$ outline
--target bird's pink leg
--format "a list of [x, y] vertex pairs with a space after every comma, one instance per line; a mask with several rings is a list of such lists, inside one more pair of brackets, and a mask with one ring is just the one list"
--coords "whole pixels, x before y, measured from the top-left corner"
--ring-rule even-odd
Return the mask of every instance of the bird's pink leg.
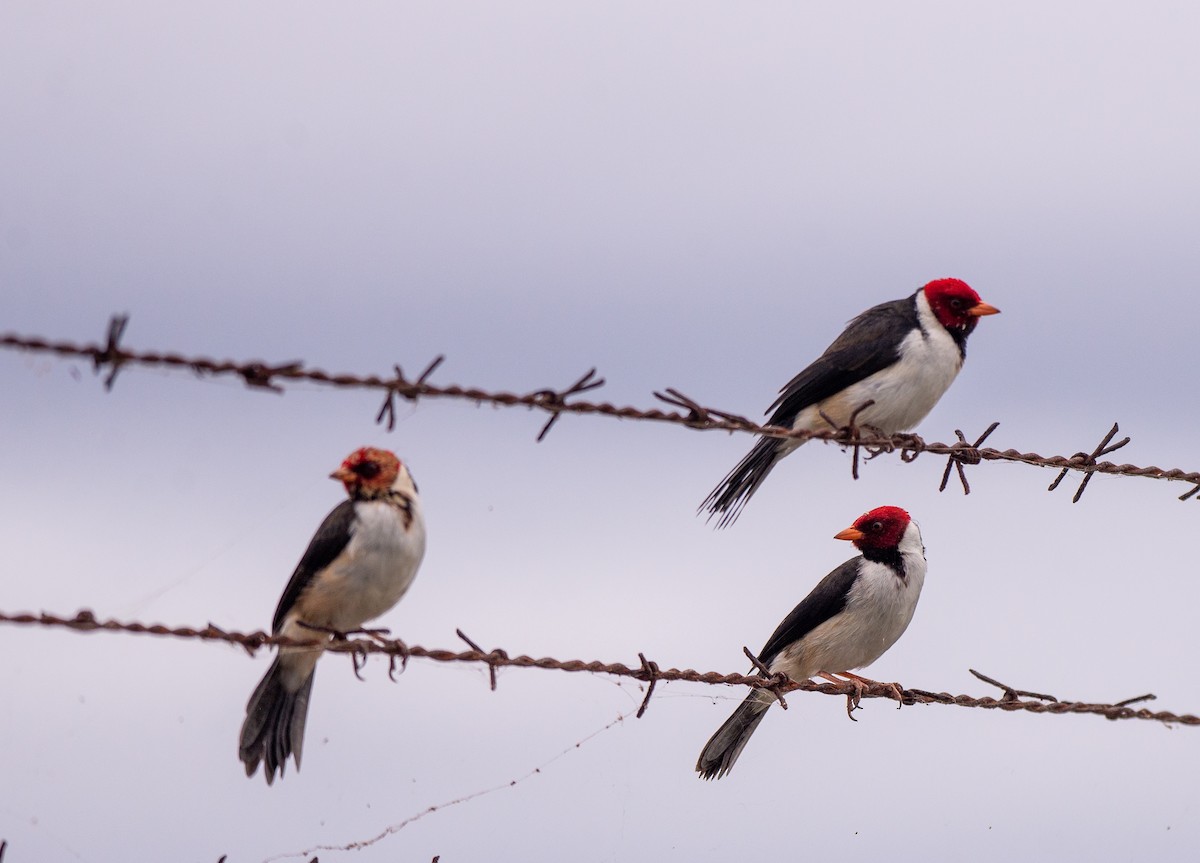
[[848, 682], [853, 685], [855, 693], [847, 695], [847, 715], [852, 721], [856, 721], [851, 712], [859, 707], [864, 686], [860, 678], [857, 678], [844, 672], [838, 672], [849, 678], [848, 680], [843, 680], [835, 676], [831, 673], [823, 672], [818, 672], [816, 676], [835, 684], [839, 685], [843, 685]]
[[898, 702], [898, 709], [903, 706], [903, 691], [901, 685], [895, 682], [883, 683], [859, 676], [849, 672], [844, 671], [839, 673], [844, 676], [863, 685], [880, 685], [889, 688]]

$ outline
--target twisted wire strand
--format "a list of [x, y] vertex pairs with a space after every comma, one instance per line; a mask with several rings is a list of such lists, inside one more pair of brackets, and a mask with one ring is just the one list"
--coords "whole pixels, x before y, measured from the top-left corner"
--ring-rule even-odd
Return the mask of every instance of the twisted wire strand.
[[[226, 630], [210, 623], [202, 628], [149, 624], [137, 621], [99, 620], [91, 611], [82, 610], [70, 619], [47, 613], [0, 613], [0, 623], [60, 628], [83, 632], [103, 631], [228, 643], [242, 646], [250, 654], [267, 646], [308, 646], [334, 653], [348, 653], [354, 657], [356, 674], [364, 657], [372, 654], [389, 656], [393, 673], [397, 661], [403, 667], [411, 657], [422, 658], [441, 663], [474, 663], [488, 666], [493, 675], [497, 668], [510, 667], [604, 674], [634, 679], [651, 684], [638, 716], [643, 714], [657, 682], [683, 681], [713, 685], [736, 685], [767, 689], [780, 697], [790, 692], [801, 691], [848, 697], [856, 695], [855, 686], [733, 673], [701, 672], [690, 669], [662, 668], [639, 653], [640, 665], [513, 655], [501, 649], [486, 651], [476, 648], [461, 651], [427, 648], [377, 636], [320, 642], [292, 639], [259, 631], [247, 633]], [[1098, 703], [1071, 701], [1045, 701], [1020, 699], [1020, 691], [1007, 689], [1003, 698], [969, 696], [906, 688], [902, 690], [904, 704], [940, 704], [1014, 712], [1024, 711], [1039, 714], [1094, 714], [1113, 720], [1135, 719], [1190, 726], [1200, 725], [1200, 716], [1130, 707], [1128, 703]], [[861, 697], [895, 699], [890, 684], [877, 683], [864, 686]]]
[[962, 467], [984, 461], [1002, 461], [1084, 473], [1084, 481], [1074, 499], [1078, 499], [1091, 475], [1096, 473], [1192, 483], [1196, 485], [1179, 499], [1200, 498], [1200, 471], [1100, 461], [1097, 457], [1113, 451], [1129, 441], [1107, 446], [1116, 428], [1094, 452], [1046, 456], [1032, 452], [979, 446], [996, 424], [972, 445], [960, 434], [957, 443], [926, 442], [914, 435], [875, 436], [850, 429], [803, 431], [756, 423], [738, 415], [702, 405], [673, 389], [654, 395], [662, 401], [683, 410], [644, 409], [576, 398], [579, 394], [604, 386], [604, 379], [594, 379], [595, 368], [564, 390], [542, 389], [522, 394], [453, 384], [439, 385], [427, 381], [444, 357], [437, 357], [416, 380], [407, 379], [398, 365], [391, 376], [332, 373], [296, 361], [272, 364], [261, 361], [219, 360], [203, 356], [187, 356], [172, 352], [134, 351], [119, 345], [129, 318], [116, 315], [110, 322], [106, 344], [81, 344], [10, 333], [0, 335], [0, 347], [91, 360], [97, 373], [109, 369], [104, 386], [111, 388], [119, 371], [127, 365], [188, 370], [200, 375], [241, 377], [249, 387], [282, 393], [281, 381], [305, 381], [337, 388], [373, 389], [386, 393], [377, 420], [393, 426], [396, 396], [415, 401], [424, 398], [449, 398], [509, 407], [522, 406], [551, 414], [539, 441], [562, 414], [601, 415], [620, 419], [669, 423], [697, 430], [719, 430], [802, 440], [816, 439], [856, 448], [854, 472], [857, 478], [857, 449], [862, 446], [873, 456], [897, 450], [905, 462], [925, 453], [948, 456], [947, 477], [951, 466], [957, 466], [965, 494], [970, 492]]

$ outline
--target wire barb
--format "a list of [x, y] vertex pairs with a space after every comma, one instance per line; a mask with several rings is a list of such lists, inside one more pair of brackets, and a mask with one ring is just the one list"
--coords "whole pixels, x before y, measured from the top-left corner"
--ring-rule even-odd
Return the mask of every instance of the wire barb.
[[783, 672], [773, 673], [748, 647], [743, 646], [743, 652], [758, 671], [761, 677], [773, 683], [773, 685], [765, 687], [773, 694], [783, 709], [789, 709], [784, 695], [785, 687], [791, 683], [790, 678]]
[[1000, 422], [993, 422], [976, 440], [973, 444], [968, 443], [963, 432], [959, 429], [954, 429], [959, 441], [951, 446], [945, 470], [938, 491], [942, 492], [946, 489], [952, 467], [956, 468], [965, 495], [969, 495], [970, 487], [965, 474], [964, 465], [978, 465], [983, 459], [979, 448], [982, 444], [999, 426]]
[[101, 351], [96, 351], [92, 356], [95, 374], [99, 374], [104, 366], [111, 366], [110, 371], [104, 382], [106, 391], [111, 391], [121, 366], [129, 358], [121, 351], [119, 343], [129, 322], [130, 316], [126, 314], [120, 315], [114, 314], [110, 319], [107, 331], [105, 348]]
[[[1080, 452], [1069, 458], [1008, 449], [985, 448], [961, 439], [955, 444], [929, 443], [912, 434], [860, 436], [854, 429], [836, 429], [807, 431], [754, 423], [739, 415], [703, 406], [672, 387], [654, 397], [683, 412], [565, 399], [599, 386], [601, 382], [585, 378], [563, 393], [545, 390], [519, 394], [455, 385], [434, 385], [427, 380], [445, 357], [437, 356], [414, 383], [407, 380], [397, 365], [392, 379], [376, 375], [333, 374], [295, 361], [274, 366], [258, 361], [243, 363], [206, 357], [130, 350], [120, 346], [129, 316], [114, 315], [111, 321], [105, 345], [58, 342], [15, 334], [0, 334], [0, 347], [92, 360], [98, 372], [106, 366], [111, 369], [104, 385], [110, 390], [118, 369], [136, 365], [154, 368], [183, 369], [202, 376], [238, 376], [253, 388], [279, 392], [287, 381], [305, 381], [336, 388], [359, 388], [385, 391], [385, 400], [375, 420], [394, 431], [396, 394], [415, 401], [420, 397], [458, 399], [506, 407], [521, 406], [546, 411], [553, 418], [565, 413], [601, 415], [613, 418], [676, 424], [699, 430], [725, 430], [799, 441], [820, 440], [857, 448], [851, 474], [857, 476], [859, 447], [865, 447], [872, 456], [899, 449], [902, 461], [913, 461], [922, 451], [949, 457], [957, 464], [965, 493], [969, 491], [961, 467], [978, 459], [1056, 468], [1062, 473], [1051, 487], [1056, 488], [1065, 472], [1076, 471], [1085, 474], [1076, 501], [1094, 473], [1186, 482], [1195, 487], [1179, 497], [1184, 501], [1200, 495], [1200, 471], [1113, 463], [1096, 459], [1125, 445], [1129, 439], [1109, 447], [1110, 435], [1090, 456]], [[550, 422], [539, 436], [544, 437]], [[948, 470], [942, 484], [948, 482]]]
[[554, 411], [537, 436], [536, 442], [541, 443], [562, 414], [561, 410], [566, 407], [566, 398], [570, 396], [593, 390], [604, 386], [606, 382], [604, 378], [593, 380], [597, 370], [594, 366], [565, 390], [561, 392], [550, 390], [542, 390], [533, 395], [542, 397], [539, 406]]
[[646, 676], [640, 679], [649, 679], [649, 685], [643, 700], [636, 713], [635, 718], [639, 719], [643, 717], [647, 709], [659, 678], [660, 669], [657, 663], [652, 661], [648, 661], [643, 653], [639, 651], [638, 656], [641, 663], [641, 673]]
[[[1127, 436], [1115, 444], [1109, 446], [1110, 442], [1120, 429], [1118, 423], [1114, 422], [1113, 426], [1091, 454], [1080, 452], [1071, 457], [1071, 461], [1076, 463], [1075, 468], [1084, 472], [1084, 476], [1077, 491], [1072, 499], [1072, 503], [1078, 502], [1092, 477], [1097, 458], [1111, 453], [1123, 447], [1130, 442], [1131, 438]], [[1064, 467], [1058, 476], [1048, 487], [1048, 491], [1054, 491], [1066, 476], [1070, 468]]]
[[1018, 701], [1020, 696], [1038, 699], [1043, 701], [1058, 702], [1058, 699], [1052, 695], [1037, 693], [1013, 688], [973, 669], [968, 669], [969, 672], [977, 678], [983, 681], [1004, 690], [1004, 701]]
[[672, 387], [666, 387], [664, 392], [655, 391], [651, 394], [657, 399], [667, 404], [687, 411], [686, 416], [680, 418], [679, 422], [689, 427], [699, 429], [714, 428], [713, 424], [722, 422], [738, 424], [754, 425], [745, 417], [701, 405], [695, 400]]
[[[851, 686], [791, 680], [781, 673], [764, 677], [761, 662], [753, 662], [760, 673], [753, 675], [697, 671], [690, 669], [663, 668], [647, 660], [646, 667], [596, 661], [562, 660], [548, 657], [510, 656], [503, 650], [483, 651], [460, 631], [458, 635], [473, 649], [463, 652], [435, 649], [388, 640], [328, 641], [320, 642], [258, 632], [242, 633], [222, 630], [211, 626], [201, 629], [148, 624], [134, 621], [98, 620], [92, 612], [83, 609], [70, 619], [46, 613], [0, 613], [0, 623], [60, 628], [83, 632], [101, 631], [189, 639], [245, 645], [285, 647], [316, 647], [328, 653], [352, 653], [356, 651], [381, 655], [424, 658], [438, 663], [482, 663], [493, 671], [501, 666], [604, 674], [641, 680], [682, 681], [712, 685], [738, 685], [767, 690], [778, 696], [795, 691], [845, 696], [855, 689]], [[1146, 697], [1119, 703], [1053, 702], [975, 697], [907, 688], [902, 691], [903, 702], [1056, 714], [1092, 714], [1115, 720], [1133, 719], [1200, 727], [1200, 716], [1134, 708], [1129, 705]], [[872, 683], [863, 686], [862, 697], [896, 699], [893, 684]], [[1012, 689], [1018, 695], [1049, 698]], [[987, 680], [1007, 692], [1011, 687]], [[753, 653], [744, 648], [744, 652], [754, 661]]]
[[490, 652], [486, 652], [460, 629], [456, 629], [456, 634], [474, 650], [479, 656], [479, 661], [486, 663], [489, 667], [490, 689], [495, 692], [497, 686], [497, 665], [509, 664], [509, 658], [506, 652], [500, 649], [496, 649]]
[[426, 387], [426, 382], [429, 377], [445, 359], [445, 355], [438, 355], [429, 364], [415, 382], [410, 382], [406, 379], [401, 366], [397, 364], [393, 365], [394, 378], [384, 384], [387, 391], [382, 405], [376, 417], [375, 423], [382, 424], [386, 417], [388, 432], [394, 431], [396, 419], [395, 397], [399, 395], [404, 398], [415, 403]]

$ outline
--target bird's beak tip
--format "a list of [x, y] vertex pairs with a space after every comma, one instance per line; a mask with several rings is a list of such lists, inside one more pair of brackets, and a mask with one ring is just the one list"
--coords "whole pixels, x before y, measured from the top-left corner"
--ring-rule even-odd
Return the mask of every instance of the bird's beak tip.
[[850, 527], [843, 530], [836, 534], [835, 534], [834, 538], [839, 540], [856, 541], [861, 539], [866, 535], [861, 531], [854, 527]]
[[978, 317], [999, 314], [1000, 310], [990, 304], [982, 301], [967, 311], [967, 315]]
[[353, 472], [345, 468], [340, 468], [329, 475], [329, 478], [343, 482], [343, 483], [348, 481], [354, 476]]

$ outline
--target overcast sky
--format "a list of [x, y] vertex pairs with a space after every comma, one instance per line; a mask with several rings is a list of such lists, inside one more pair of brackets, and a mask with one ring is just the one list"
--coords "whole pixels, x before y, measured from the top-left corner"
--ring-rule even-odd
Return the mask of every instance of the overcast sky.
[[[1001, 423], [990, 444], [1055, 455], [1092, 449], [1115, 419], [1133, 440], [1119, 460], [1196, 470], [1195, 340], [1198, 290], [1200, 7], [1189, 3], [500, 3], [2, 3], [0, 25], [0, 330], [98, 341], [112, 312], [129, 312], [128, 346], [382, 374], [448, 356], [433, 380], [519, 391], [566, 385], [594, 365], [609, 382], [599, 397], [646, 407], [664, 386], [752, 417], [860, 311], [943, 275], [964, 278], [1004, 314], [981, 321], [960, 378], [919, 429], [931, 441]], [[1075, 477], [1048, 495], [1052, 471], [990, 463], [970, 470], [972, 493], [937, 492], [941, 460], [874, 460], [853, 483], [846, 453], [813, 443], [783, 462], [734, 528], [716, 533], [693, 514], [700, 500], [752, 443], [751, 437], [571, 416], [535, 444], [544, 416], [446, 401], [404, 405], [394, 433], [374, 424], [377, 395], [299, 386], [280, 396], [186, 375], [127, 370], [108, 394], [85, 363], [0, 352], [0, 536], [7, 558], [1, 607], [247, 630], [263, 629], [308, 538], [343, 493], [326, 475], [360, 444], [389, 446], [410, 464], [426, 502], [429, 551], [411, 591], [380, 623], [411, 643], [457, 649], [456, 626], [485, 646], [538, 655], [736, 671], [818, 579], [850, 554], [832, 535], [877, 504], [907, 507], [924, 530], [930, 573], [910, 631], [867, 673], [911, 687], [995, 695], [966, 669], [1067, 699], [1114, 701], [1154, 691], [1159, 709], [1200, 712], [1195, 668], [1199, 499], [1177, 502], [1186, 485], [1098, 476], [1074, 506]], [[314, 689], [302, 770], [271, 786], [245, 778], [235, 748], [246, 699], [270, 660], [230, 646], [0, 626], [0, 831], [9, 861], [250, 860], [365, 839], [424, 810], [513, 780], [570, 751], [522, 783], [427, 815], [365, 851], [321, 852], [321, 860], [738, 860], [784, 853], [873, 860], [964, 846], [985, 862], [1027, 853], [1107, 861], [1186, 857], [1199, 843], [1196, 728], [869, 701], [850, 724], [841, 699], [797, 693], [767, 717], [729, 778], [703, 784], [692, 771], [700, 747], [744, 695], [741, 689], [662, 684], [641, 721], [637, 683], [532, 670], [506, 670], [490, 693], [485, 669], [414, 661], [395, 685], [378, 659], [356, 681], [345, 658], [325, 657]], [[626, 721], [573, 748], [624, 713]]]

